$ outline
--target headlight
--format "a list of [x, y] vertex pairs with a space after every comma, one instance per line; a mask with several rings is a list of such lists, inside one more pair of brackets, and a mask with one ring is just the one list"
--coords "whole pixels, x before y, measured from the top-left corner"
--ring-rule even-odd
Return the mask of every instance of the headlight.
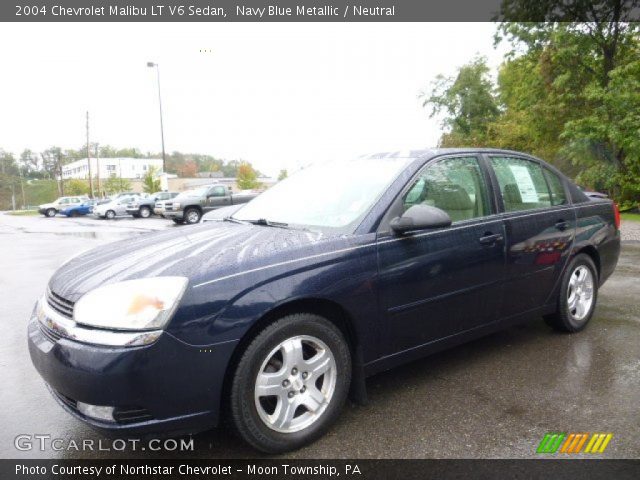
[[74, 320], [79, 324], [96, 327], [120, 330], [148, 330], [164, 328], [174, 312], [186, 288], [188, 281], [186, 277], [156, 277], [119, 282], [96, 288], [85, 295], [74, 305]]
[[174, 202], [173, 204], [173, 208], [175, 209], [179, 209], [181, 205], [179, 202]]

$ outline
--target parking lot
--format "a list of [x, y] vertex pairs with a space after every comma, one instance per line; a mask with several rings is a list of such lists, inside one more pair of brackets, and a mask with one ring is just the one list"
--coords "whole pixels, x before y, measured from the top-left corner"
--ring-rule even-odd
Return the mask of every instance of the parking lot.
[[[286, 456], [290, 458], [535, 458], [535, 450], [546, 432], [612, 432], [614, 437], [603, 456], [613, 458], [636, 458], [640, 456], [640, 425], [638, 421], [640, 384], [640, 240], [626, 239], [616, 273], [601, 290], [597, 310], [589, 328], [574, 336], [553, 332], [540, 320], [516, 327], [370, 378], [367, 382], [370, 402], [366, 407], [348, 404], [335, 427], [315, 444]], [[143, 219], [123, 218], [111, 221], [88, 218], [15, 217], [0, 213], [0, 250], [3, 254], [0, 284], [4, 298], [2, 309], [3, 334], [0, 339], [0, 371], [3, 378], [0, 444], [0, 456], [5, 458], [48, 457], [118, 458], [167, 457], [167, 453], [143, 451], [19, 451], [13, 446], [16, 435], [46, 434], [57, 438], [98, 440], [104, 438], [64, 412], [51, 397], [30, 362], [26, 341], [26, 324], [36, 298], [41, 295], [51, 274], [68, 258], [84, 250], [104, 245], [111, 241], [167, 228], [190, 229], [159, 218]], [[194, 436], [194, 452], [170, 453], [174, 456], [213, 458], [255, 457], [259, 455], [222, 428]]]

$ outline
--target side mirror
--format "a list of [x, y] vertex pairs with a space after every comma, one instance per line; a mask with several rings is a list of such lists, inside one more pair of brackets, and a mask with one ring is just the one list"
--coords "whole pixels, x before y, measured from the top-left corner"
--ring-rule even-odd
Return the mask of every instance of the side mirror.
[[426, 229], [447, 227], [451, 225], [452, 221], [448, 214], [444, 211], [438, 208], [431, 206], [418, 204], [411, 207], [401, 216], [391, 220], [390, 227], [397, 233], [404, 233], [409, 231]]

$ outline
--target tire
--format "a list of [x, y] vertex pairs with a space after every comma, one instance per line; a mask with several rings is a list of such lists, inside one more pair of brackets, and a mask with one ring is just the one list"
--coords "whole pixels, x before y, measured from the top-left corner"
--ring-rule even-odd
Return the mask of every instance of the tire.
[[112, 210], [107, 210], [105, 214], [105, 218], [109, 220], [115, 219], [116, 215], [116, 212]]
[[202, 214], [199, 209], [195, 208], [187, 208], [184, 212], [183, 217], [184, 219], [184, 223], [189, 224], [195, 224], [199, 222], [202, 216]]
[[[284, 317], [268, 326], [253, 339], [241, 356], [231, 380], [230, 417], [237, 432], [245, 441], [260, 451], [271, 453], [281, 453], [299, 448], [314, 441], [323, 435], [339, 415], [348, 394], [351, 378], [351, 357], [349, 348], [340, 330], [325, 318], [312, 314], [292, 314]], [[257, 384], [259, 377], [266, 381], [271, 376], [272, 383], [263, 392], [274, 392], [276, 395], [260, 395]], [[317, 363], [315, 368], [321, 373], [313, 375], [313, 363]]]
[[140, 208], [138, 216], [144, 218], [149, 218], [151, 215], [151, 209], [148, 207], [144, 206]]
[[172, 219], [174, 223], [179, 225], [184, 224], [184, 220], [179, 218], [174, 218]]
[[586, 254], [578, 254], [570, 262], [563, 276], [556, 312], [544, 317], [546, 324], [559, 331], [573, 333], [583, 330], [589, 322], [594, 312], [597, 301], [598, 287], [598, 275], [596, 267], [591, 257]]
[[50, 218], [55, 216], [57, 214], [57, 210], [53, 208], [50, 208], [45, 211], [45, 216]]

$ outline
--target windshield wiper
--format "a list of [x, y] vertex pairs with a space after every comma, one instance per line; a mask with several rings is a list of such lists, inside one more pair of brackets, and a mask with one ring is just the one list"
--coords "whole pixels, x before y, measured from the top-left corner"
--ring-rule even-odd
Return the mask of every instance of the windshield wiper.
[[267, 226], [271, 227], [282, 228], [289, 228], [289, 224], [282, 222], [276, 222], [268, 220], [264, 218], [258, 218], [260, 219], [250, 220], [245, 220], [248, 222], [255, 225]]
[[232, 216], [227, 216], [222, 219], [224, 221], [226, 221], [241, 224], [245, 224], [246, 222], [235, 218]]

